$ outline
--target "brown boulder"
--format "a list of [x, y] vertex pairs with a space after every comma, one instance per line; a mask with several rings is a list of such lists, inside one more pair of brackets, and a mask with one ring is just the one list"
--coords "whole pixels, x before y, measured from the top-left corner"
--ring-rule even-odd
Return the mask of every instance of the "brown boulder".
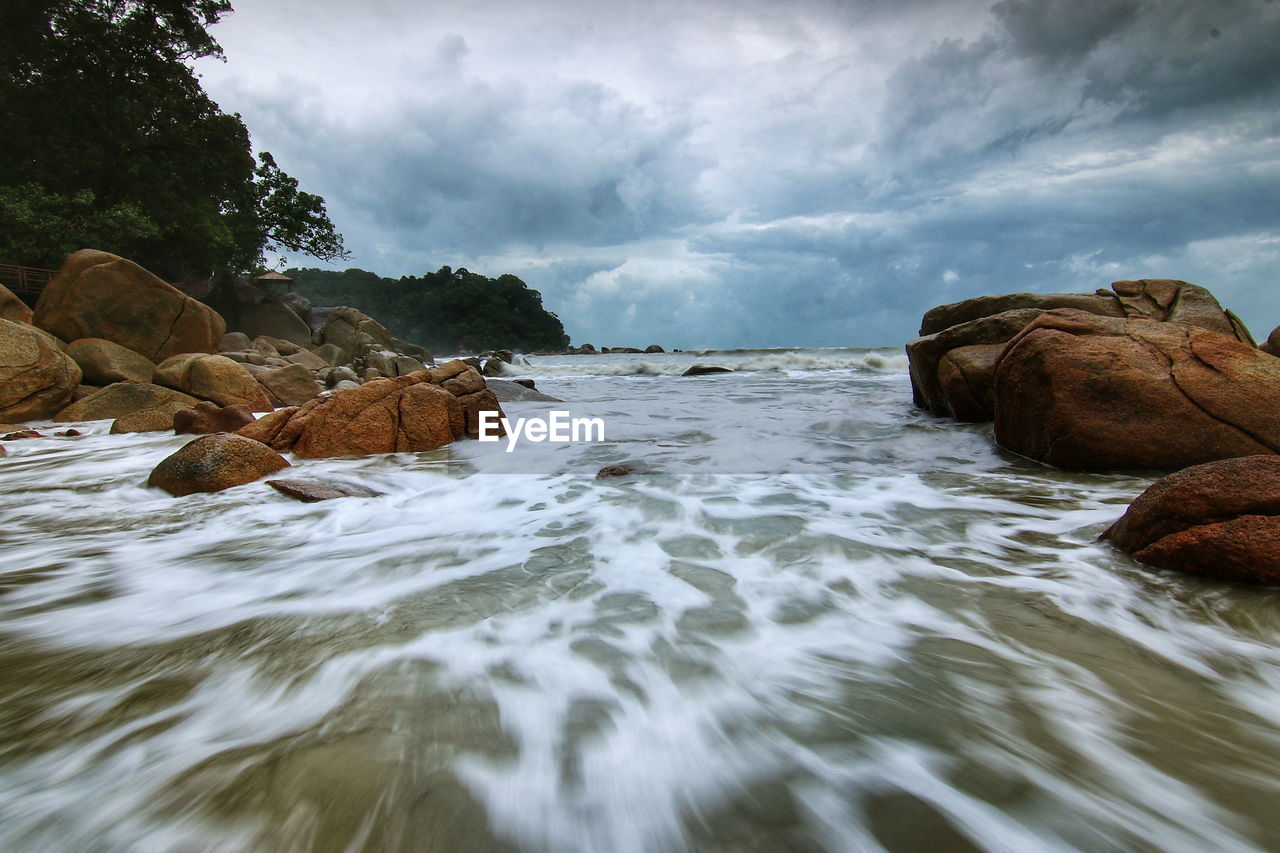
[[1045, 313], [1007, 344], [996, 365], [995, 439], [1005, 448], [1043, 462], [1073, 470], [1171, 469], [1218, 459], [1276, 452], [1280, 447], [1280, 361], [1237, 339], [1198, 328], [1143, 319], [1106, 318], [1064, 308]]
[[1231, 580], [1271, 584], [1280, 583], [1280, 456], [1260, 455], [1219, 461], [1190, 467], [1160, 479], [1138, 497], [1124, 515], [1101, 536], [1142, 562], [1162, 568], [1199, 573]]
[[66, 422], [122, 418], [156, 410], [168, 411], [168, 420], [156, 429], [170, 429], [172, 421], [172, 412], [180, 408], [193, 408], [198, 401], [191, 396], [152, 384], [128, 382], [109, 385], [65, 407], [54, 416], [53, 421]]
[[333, 308], [327, 321], [315, 335], [316, 344], [333, 344], [341, 353], [339, 363], [348, 363], [358, 356], [363, 357], [370, 349], [391, 349], [393, 338], [381, 324], [354, 308], [342, 306]]
[[180, 410], [173, 415], [172, 428], [176, 434], [209, 434], [221, 432], [233, 432], [254, 422], [253, 414], [241, 405], [221, 406], [210, 401], [200, 401], [194, 408]]
[[344, 497], [373, 497], [380, 496], [380, 492], [360, 486], [345, 484], [329, 484], [311, 480], [287, 479], [267, 480], [267, 484], [283, 494], [303, 502], [315, 502]]
[[999, 355], [1004, 350], [1004, 343], [957, 347], [948, 351], [938, 362], [937, 377], [942, 396], [952, 417], [964, 422], [985, 422], [993, 419], [995, 410], [994, 389], [995, 365]]
[[199, 492], [214, 492], [255, 481], [266, 475], [290, 466], [288, 461], [262, 443], [234, 434], [218, 433], [197, 438], [158, 464], [148, 477], [148, 485], [160, 488], [175, 496], [181, 496]]
[[168, 358], [156, 367], [155, 382], [222, 405], [242, 405], [255, 412], [270, 411], [274, 408], [268, 395], [244, 366], [224, 356], [199, 353], [185, 353]]
[[55, 414], [70, 402], [81, 380], [81, 372], [75, 361], [59, 349], [56, 341], [46, 333], [28, 325], [0, 319], [0, 420], [24, 421], [45, 419]]
[[299, 405], [317, 396], [322, 389], [311, 370], [299, 364], [294, 364], [290, 366], [257, 372], [255, 378], [268, 393], [276, 405]]
[[31, 325], [33, 316], [32, 310], [18, 297], [7, 288], [0, 284], [0, 319]]
[[66, 351], [81, 368], [84, 381], [88, 384], [103, 386], [116, 382], [132, 382], [151, 383], [154, 377], [155, 365], [148, 359], [134, 351], [108, 340], [100, 338], [83, 338], [70, 342]]
[[35, 323], [63, 339], [104, 338], [141, 354], [155, 363], [183, 352], [215, 352], [226, 329], [222, 318], [212, 309], [183, 293], [132, 262], [109, 253], [86, 249], [68, 256], [58, 274], [44, 289], [34, 310]]

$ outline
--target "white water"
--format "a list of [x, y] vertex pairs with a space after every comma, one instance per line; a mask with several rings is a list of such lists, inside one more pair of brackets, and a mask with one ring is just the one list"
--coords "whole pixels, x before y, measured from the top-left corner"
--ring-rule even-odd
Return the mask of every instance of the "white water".
[[[1280, 593], [1149, 571], [1093, 541], [1149, 479], [1064, 474], [994, 451], [985, 428], [956, 426], [915, 413], [899, 353], [846, 350], [535, 358], [519, 371], [567, 403], [508, 403], [512, 417], [564, 409], [607, 422], [601, 445], [463, 443], [433, 454], [300, 462], [287, 475], [366, 484], [384, 496], [299, 505], [262, 484], [176, 499], [143, 485], [150, 468], [188, 439], [164, 434], [107, 436], [107, 423], [83, 425], [89, 436], [8, 442], [0, 475], [0, 850], [477, 850], [632, 851], [705, 850], [1280, 850], [1273, 810], [1280, 776]], [[694, 361], [736, 367], [740, 374], [678, 378]], [[641, 470], [624, 479], [595, 480], [600, 466], [628, 461]]]

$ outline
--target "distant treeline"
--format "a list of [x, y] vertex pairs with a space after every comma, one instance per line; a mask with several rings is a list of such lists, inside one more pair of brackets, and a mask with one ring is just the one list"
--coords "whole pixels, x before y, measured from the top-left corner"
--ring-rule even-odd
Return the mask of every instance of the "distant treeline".
[[542, 308], [541, 295], [515, 276], [508, 273], [494, 279], [461, 268], [455, 271], [446, 265], [433, 273], [394, 280], [355, 267], [341, 272], [311, 268], [286, 270], [295, 281], [295, 289], [317, 306], [347, 305], [361, 310], [386, 326], [395, 336], [441, 353], [472, 352], [502, 348], [525, 351], [566, 349], [570, 341], [556, 315]]

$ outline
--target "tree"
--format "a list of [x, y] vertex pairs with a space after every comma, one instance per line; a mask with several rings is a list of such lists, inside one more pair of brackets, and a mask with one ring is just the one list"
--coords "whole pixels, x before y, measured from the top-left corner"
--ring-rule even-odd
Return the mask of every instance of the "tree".
[[328, 260], [347, 256], [319, 197], [305, 192], [265, 153], [255, 163], [247, 130], [238, 115], [226, 115], [205, 93], [187, 61], [222, 54], [207, 28], [232, 9], [226, 0], [24, 0], [0, 5], [0, 111], [7, 119], [0, 151], [0, 261], [53, 266], [70, 247], [92, 245], [126, 255], [170, 279], [220, 269], [241, 272], [261, 263], [264, 251], [282, 246]]

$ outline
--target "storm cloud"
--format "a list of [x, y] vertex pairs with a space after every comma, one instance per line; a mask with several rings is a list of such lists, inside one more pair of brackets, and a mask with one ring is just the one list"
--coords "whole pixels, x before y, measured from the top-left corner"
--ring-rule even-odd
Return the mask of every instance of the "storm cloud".
[[997, 2], [793, 2], [454, 4], [295, 2], [244, 0], [215, 30], [228, 62], [200, 64], [206, 87], [225, 109], [241, 113], [260, 147], [326, 200], [357, 265], [384, 275], [418, 274], [446, 264], [494, 275], [512, 271], [540, 290], [576, 342], [692, 347], [897, 345], [914, 334], [922, 312], [936, 303], [1009, 290], [1093, 290], [1121, 277], [1175, 277], [1207, 285], [1262, 336], [1280, 321], [1280, 295], [1273, 284], [1280, 254], [1280, 4], [1258, 0], [1174, 4], [1149, 0], [1001, 0]]

